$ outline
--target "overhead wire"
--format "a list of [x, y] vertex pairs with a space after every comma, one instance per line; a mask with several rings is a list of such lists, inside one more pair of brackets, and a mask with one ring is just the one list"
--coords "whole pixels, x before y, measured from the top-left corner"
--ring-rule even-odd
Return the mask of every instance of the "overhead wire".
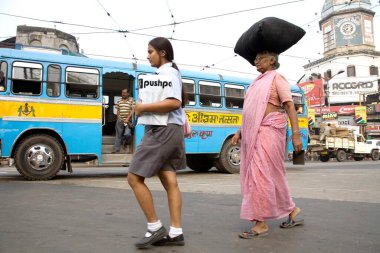
[[173, 36], [175, 32], [176, 24], [177, 24], [174, 18], [174, 16], [169, 5], [168, 0], [166, 0], [166, 3], [170, 14], [173, 21], [172, 25], [173, 25], [172, 33], [170, 39], [173, 39]]
[[[239, 13], [248, 12], [256, 10], [264, 9], [272, 7], [276, 7], [280, 6], [294, 3], [298, 2], [302, 2], [306, 0], [296, 0], [294, 1], [290, 1], [283, 3], [278, 3], [276, 4], [259, 7], [248, 9], [237, 11], [226, 13], [215, 15], [198, 18], [186, 20], [184, 21], [176, 22], [176, 24], [183, 24], [187, 23], [200, 21], [208, 19], [223, 17], [225, 16], [239, 14]], [[137, 31], [150, 29], [163, 27], [173, 25], [173, 23], [171, 23], [169, 24], [157, 25], [148, 27], [133, 29], [129, 30], [132, 31]]]
[[[166, 1], [171, 15], [174, 23], [164, 25], [154, 26], [136, 29], [130, 30], [121, 29], [121, 27], [111, 15], [98, 0], [97, 1], [110, 18], [115, 22], [119, 28], [119, 30], [103, 27], [99, 27], [87, 25], [77, 24], [59, 21], [46, 20], [5, 13], [0, 13], [0, 15], [5, 15], [14, 17], [34, 20], [42, 22], [47, 22], [65, 25], [75, 26], [88, 28], [92, 29], [103, 30], [103, 31], [92, 32], [82, 33], [72, 33], [75, 34], [86, 34], [109, 33], [123, 33], [125, 36], [125, 33], [129, 33], [142, 36], [149, 36], [151, 37], [155, 35], [139, 33], [135, 32], [135, 31], [173, 25], [199, 21], [207, 19], [215, 18], [230, 15], [236, 14], [249, 11], [272, 7], [304, 1], [304, 0], [293, 1], [277, 4], [265, 6], [233, 12], [216, 15], [200, 18], [187, 20], [180, 22], [176, 22], [173, 15], [167, 0]], [[196, 41], [180, 39], [176, 39], [172, 36], [168, 39], [176, 40], [182, 42], [192, 43], [204, 45], [220, 47], [225, 48], [232, 48], [234, 47], [223, 45]], [[281, 56], [284, 56], [302, 59], [311, 60], [317, 60], [310, 58], [284, 54]], [[226, 61], [223, 60], [213, 64], [207, 65], [209, 69], [221, 62]], [[313, 20], [303, 25], [304, 26], [317, 20]], [[232, 56], [227, 58], [228, 59], [234, 58], [236, 56]], [[133, 59], [137, 60], [133, 53]], [[175, 26], [173, 29], [173, 36]], [[379, 6], [377, 5], [371, 8]], [[204, 65], [200, 67], [205, 67]], [[116, 57], [110, 56], [114, 58]]]
[[[122, 30], [121, 26], [118, 23], [105, 8], [99, 0], [96, 0], [98, 3], [103, 9], [107, 14], [107, 16], [111, 18], [114, 23], [118, 26], [119, 30]], [[137, 59], [128, 40], [126, 33], [123, 33], [123, 35], [126, 40], [127, 44], [131, 51], [132, 56], [136, 63], [137, 63]]]

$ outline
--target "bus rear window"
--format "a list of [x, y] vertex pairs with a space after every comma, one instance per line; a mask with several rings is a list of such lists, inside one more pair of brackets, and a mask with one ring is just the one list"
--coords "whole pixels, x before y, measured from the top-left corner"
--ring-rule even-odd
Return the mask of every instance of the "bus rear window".
[[2, 92], [6, 90], [7, 74], [7, 63], [5, 62], [1, 62], [0, 67], [0, 92]]
[[56, 65], [49, 65], [48, 69], [47, 82], [47, 95], [51, 97], [56, 97], [60, 96], [60, 91], [61, 85], [60, 87], [61, 81], [61, 70], [60, 66]]
[[226, 107], [229, 108], [234, 108], [238, 109], [239, 108], [243, 108], [244, 98], [245, 93], [244, 86], [239, 85], [227, 84], [225, 86], [225, 95]]
[[304, 106], [302, 96], [301, 94], [294, 94], [293, 92], [292, 97], [293, 101], [297, 114], [303, 114], [304, 112]]
[[80, 68], [72, 67], [68, 67], [66, 70], [66, 96], [74, 98], [99, 98], [99, 71], [95, 69]]
[[184, 86], [187, 97], [186, 105], [195, 105], [195, 82], [193, 80], [187, 79], [182, 79], [182, 82]]
[[199, 81], [199, 94], [200, 104], [201, 106], [210, 107], [221, 107], [221, 87], [220, 83], [216, 83], [203, 81]]
[[29, 95], [40, 95], [42, 90], [42, 65], [34, 63], [18, 62], [14, 62], [12, 72], [12, 93], [16, 94]]

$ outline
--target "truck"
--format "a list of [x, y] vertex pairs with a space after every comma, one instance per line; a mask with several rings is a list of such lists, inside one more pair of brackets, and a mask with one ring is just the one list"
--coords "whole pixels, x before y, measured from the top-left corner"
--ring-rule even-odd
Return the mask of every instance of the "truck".
[[360, 161], [367, 157], [371, 158], [375, 161], [379, 160], [380, 156], [379, 149], [380, 147], [366, 143], [365, 137], [361, 134], [356, 134], [352, 133], [344, 136], [332, 135], [326, 136], [325, 140], [321, 140], [316, 136], [310, 139], [310, 142], [308, 148], [310, 152], [316, 152], [319, 156], [320, 161], [325, 162], [329, 161], [330, 158], [336, 158], [340, 162], [347, 160], [348, 155], [352, 156], [355, 161]]

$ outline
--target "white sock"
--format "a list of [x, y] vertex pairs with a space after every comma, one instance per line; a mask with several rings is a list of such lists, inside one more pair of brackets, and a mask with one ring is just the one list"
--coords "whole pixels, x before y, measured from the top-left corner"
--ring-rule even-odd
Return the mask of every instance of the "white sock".
[[[147, 223], [147, 229], [150, 231], [154, 232], [158, 230], [163, 226], [160, 220], [157, 221], [152, 223]], [[152, 234], [148, 232], [146, 232], [145, 237], [150, 237]]]
[[178, 236], [182, 234], [183, 234], [182, 228], [177, 228], [170, 226], [169, 235], [169, 237], [173, 238]]

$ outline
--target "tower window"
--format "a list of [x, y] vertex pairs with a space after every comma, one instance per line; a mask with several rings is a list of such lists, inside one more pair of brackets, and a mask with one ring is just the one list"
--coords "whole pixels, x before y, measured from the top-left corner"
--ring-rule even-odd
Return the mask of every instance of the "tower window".
[[356, 73], [355, 66], [351, 65], [349, 66], [347, 66], [347, 77], [355, 77], [356, 75]]
[[378, 76], [378, 67], [377, 67], [373, 65], [372, 65], [369, 67], [370, 75], [373, 75]]
[[326, 72], [326, 76], [329, 80], [332, 76], [332, 74], [331, 69], [328, 69]]

